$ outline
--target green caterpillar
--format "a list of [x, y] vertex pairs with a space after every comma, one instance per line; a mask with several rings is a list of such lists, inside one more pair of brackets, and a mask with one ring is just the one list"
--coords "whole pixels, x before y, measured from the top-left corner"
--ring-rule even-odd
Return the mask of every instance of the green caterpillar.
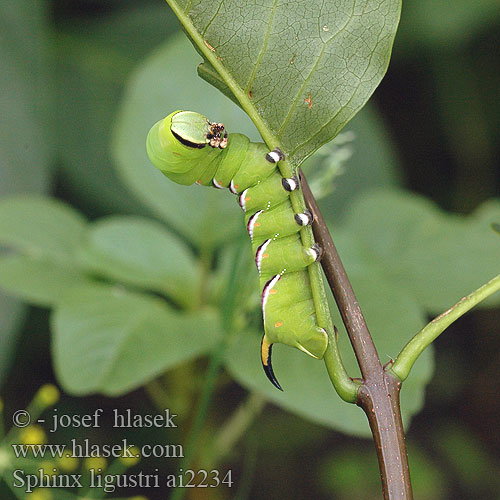
[[252, 143], [245, 135], [225, 133], [223, 124], [211, 122], [205, 117], [195, 112], [175, 111], [153, 126], [147, 137], [147, 151], [151, 162], [169, 178], [177, 183], [187, 185], [195, 183], [220, 189], [228, 187], [238, 198], [239, 205], [244, 210], [247, 230], [251, 239], [256, 265], [259, 272], [262, 312], [265, 332], [261, 344], [261, 357], [264, 370], [268, 378], [278, 389], [282, 390], [273, 372], [271, 361], [272, 343], [283, 343], [301, 350], [315, 358], [322, 359], [329, 341], [326, 331], [317, 324], [316, 309], [312, 293], [307, 267], [320, 258], [322, 249], [316, 244], [309, 248], [304, 248], [299, 231], [311, 231], [312, 215], [308, 210], [301, 213], [294, 213], [290, 200], [290, 192], [297, 190], [301, 193], [297, 177], [283, 178], [277, 167], [278, 162], [285, 158], [278, 148], [270, 152], [264, 143]]

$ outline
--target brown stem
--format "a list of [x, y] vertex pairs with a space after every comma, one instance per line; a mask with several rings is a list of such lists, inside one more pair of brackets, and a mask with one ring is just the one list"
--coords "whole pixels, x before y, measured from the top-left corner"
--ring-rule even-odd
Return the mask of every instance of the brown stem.
[[314, 217], [313, 230], [315, 238], [324, 251], [321, 263], [344, 323], [361, 371], [363, 379], [359, 392], [357, 404], [361, 407], [367, 416], [375, 443], [383, 487], [384, 500], [413, 500], [399, 400], [401, 382], [384, 370], [353, 290], [327, 227], [313, 195], [302, 172], [299, 171], [303, 193], [307, 205]]

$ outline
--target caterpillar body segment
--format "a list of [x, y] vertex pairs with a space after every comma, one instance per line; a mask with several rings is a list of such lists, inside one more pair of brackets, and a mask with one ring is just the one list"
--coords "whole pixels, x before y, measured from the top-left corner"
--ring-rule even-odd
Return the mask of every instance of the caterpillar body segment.
[[299, 349], [317, 359], [321, 359], [327, 347], [328, 337], [324, 329], [317, 324], [316, 311], [307, 267], [320, 258], [321, 250], [317, 244], [307, 249], [302, 243], [300, 231], [311, 231], [312, 217], [311, 212], [295, 213], [290, 202], [290, 192], [300, 189], [298, 178], [294, 177], [287, 179], [282, 178], [277, 163], [284, 158], [282, 152], [277, 148], [271, 152], [264, 143], [253, 143], [241, 134], [226, 134], [223, 124], [210, 122], [202, 115], [192, 112], [176, 111], [154, 125], [148, 134], [147, 150], [152, 163], [168, 177], [179, 184], [198, 184], [220, 188], [227, 188], [236, 195], [240, 207], [245, 213], [246, 227], [251, 240], [256, 266], [260, 276], [261, 303], [265, 333], [261, 345], [261, 358], [266, 375], [277, 388], [281, 389], [272, 370], [271, 360], [272, 344], [282, 343]]
[[247, 230], [252, 242], [254, 238], [261, 238], [263, 239], [273, 237], [278, 233], [280, 237], [285, 237], [297, 233], [297, 226], [311, 225], [312, 221], [312, 216], [309, 211], [298, 214], [291, 214], [290, 208], [286, 203], [282, 203], [271, 210], [259, 210], [251, 214], [247, 214], [245, 218]]

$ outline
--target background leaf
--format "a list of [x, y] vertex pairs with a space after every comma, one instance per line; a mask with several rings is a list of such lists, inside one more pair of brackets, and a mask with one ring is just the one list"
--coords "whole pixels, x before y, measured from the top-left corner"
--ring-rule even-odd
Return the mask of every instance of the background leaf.
[[89, 284], [93, 281], [74, 268], [43, 256], [11, 255], [6, 256], [0, 256], [0, 286], [10, 293], [15, 295], [30, 303], [46, 307], [53, 306], [66, 296], [69, 290], [78, 285]]
[[164, 301], [150, 296], [127, 292], [117, 287], [92, 286], [73, 289], [59, 305], [52, 316], [52, 327], [54, 332], [53, 349], [55, 368], [59, 381], [68, 392], [81, 395], [98, 392], [109, 395], [118, 395], [132, 390], [180, 363], [206, 353], [214, 347], [219, 337], [219, 328], [215, 315], [209, 312], [184, 314], [173, 311]]
[[18, 196], [0, 200], [0, 244], [8, 246], [19, 253], [18, 255], [0, 255], [0, 286], [29, 302], [44, 306], [53, 305], [64, 296], [71, 287], [92, 282], [78, 268], [76, 254], [87, 228], [85, 219], [76, 211], [67, 205], [54, 199], [29, 196]]
[[[491, 223], [500, 220], [500, 202], [492, 200], [468, 217], [444, 213], [428, 200], [418, 196], [396, 191], [377, 190], [354, 201], [343, 229], [356, 237], [358, 241], [357, 247], [349, 249], [339, 244], [347, 266], [359, 266], [364, 259], [367, 266], [378, 267], [387, 278], [393, 280], [395, 284], [412, 292], [424, 308], [431, 313], [440, 313], [500, 272], [500, 238], [491, 228]], [[500, 296], [496, 294], [477, 307], [487, 307], [498, 303]]]
[[196, 290], [198, 283], [197, 263], [189, 247], [169, 232], [159, 223], [141, 217], [120, 217], [116, 216], [101, 220], [91, 226], [85, 243], [80, 250], [79, 257], [80, 263], [88, 270], [113, 280], [166, 294], [185, 307], [189, 307], [196, 303]]
[[80, 244], [86, 228], [86, 221], [77, 211], [55, 199], [31, 197], [13, 197], [0, 201], [0, 243], [13, 248], [26, 255], [49, 257], [53, 260], [67, 264], [75, 264], [75, 250]]

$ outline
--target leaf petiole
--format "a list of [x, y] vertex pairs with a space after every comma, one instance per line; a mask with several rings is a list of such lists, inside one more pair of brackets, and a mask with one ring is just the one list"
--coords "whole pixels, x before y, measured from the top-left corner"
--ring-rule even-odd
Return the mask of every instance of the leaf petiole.
[[468, 311], [495, 292], [500, 290], [500, 275], [498, 275], [473, 292], [463, 298], [453, 306], [435, 318], [429, 323], [412, 338], [401, 351], [397, 358], [387, 371], [393, 374], [402, 381], [407, 378], [412, 367], [422, 352], [450, 325]]

